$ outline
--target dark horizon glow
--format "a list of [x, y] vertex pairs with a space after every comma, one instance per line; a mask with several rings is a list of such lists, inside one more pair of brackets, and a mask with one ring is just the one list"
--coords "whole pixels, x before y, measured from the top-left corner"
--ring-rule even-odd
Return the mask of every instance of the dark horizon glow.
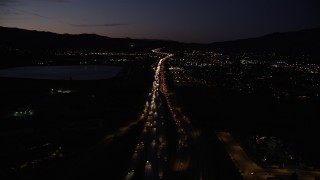
[[177, 0], [173, 1], [167, 0], [158, 1], [150, 0], [94, 0], [90, 1], [80, 0], [0, 0], [0, 26], [20, 28], [34, 30], [73, 34], [92, 33], [112, 37], [126, 37], [144, 39], [163, 39], [190, 42], [206, 43], [261, 36], [273, 32], [278, 32], [293, 31], [320, 27], [320, 3], [316, 0], [229, 0], [205, 0], [201, 1], [189, 0]]

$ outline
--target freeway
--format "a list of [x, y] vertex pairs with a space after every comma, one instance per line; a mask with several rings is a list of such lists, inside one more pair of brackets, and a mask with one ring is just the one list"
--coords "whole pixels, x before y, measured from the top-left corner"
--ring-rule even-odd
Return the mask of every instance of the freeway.
[[244, 179], [248, 180], [265, 179], [269, 177], [277, 177], [275, 176], [284, 177], [290, 177], [293, 173], [297, 173], [298, 179], [305, 180], [314, 180], [316, 176], [320, 176], [320, 171], [309, 171], [297, 169], [281, 168], [264, 168], [255, 163], [247, 154], [242, 148], [239, 143], [235, 140], [229, 132], [217, 132], [216, 134], [219, 139], [224, 145], [230, 157], [239, 170]]
[[[218, 152], [216, 144], [212, 143], [212, 138], [206, 136], [207, 132], [194, 127], [189, 118], [183, 112], [177, 101], [173, 90], [169, 88], [166, 77], [166, 64], [175, 54], [161, 52], [161, 49], [156, 49], [152, 51], [163, 56], [156, 64], [154, 69], [155, 71], [153, 84], [141, 115], [140, 119], [144, 124], [140, 134], [139, 140], [137, 141], [134, 149], [132, 149], [131, 161], [129, 162], [127, 172], [123, 176], [125, 180], [136, 179], [200, 179], [225, 179], [221, 175], [225, 172], [231, 174], [230, 167], [223, 162], [224, 165], [219, 164], [220, 160], [229, 157], [222, 155], [212, 153]], [[217, 172], [222, 168], [225, 168], [224, 172]]]
[[[193, 135], [193, 128], [191, 125], [190, 121], [182, 112], [180, 107], [178, 107], [173, 99], [172, 94], [169, 90], [166, 82], [165, 69], [165, 65], [168, 60], [174, 56], [173, 54], [161, 52], [160, 49], [156, 49], [152, 52], [165, 56], [159, 60], [155, 68], [154, 80], [151, 91], [147, 100], [141, 117], [144, 121], [144, 127], [141, 133], [140, 140], [136, 143], [136, 147], [133, 151], [131, 160], [127, 174], [125, 175], [125, 179], [169, 179], [167, 178], [181, 179], [192, 178], [187, 176], [188, 172], [190, 172], [191, 164], [194, 153], [191, 148], [194, 143], [192, 133]], [[170, 158], [168, 154], [168, 139], [176, 138], [176, 144], [170, 144], [170, 146], [175, 148], [175, 156]], [[168, 132], [168, 126], [174, 126], [175, 133]], [[169, 110], [170, 118], [166, 118], [165, 109]], [[198, 171], [198, 180], [201, 176]], [[170, 122], [171, 119], [175, 122]]]
[[133, 153], [129, 167], [128, 173], [125, 175], [125, 179], [131, 179], [135, 178], [140, 179], [159, 179], [164, 177], [167, 172], [168, 167], [167, 162], [168, 162], [167, 149], [167, 137], [165, 127], [165, 123], [163, 113], [163, 104], [160, 97], [160, 84], [164, 82], [160, 82], [160, 74], [162, 63], [173, 56], [173, 54], [166, 53], [162, 53], [158, 50], [153, 50], [154, 53], [158, 53], [166, 56], [158, 61], [155, 71], [154, 80], [152, 86], [151, 92], [150, 92], [140, 119], [144, 120], [144, 126], [140, 136], [140, 140], [137, 143]]

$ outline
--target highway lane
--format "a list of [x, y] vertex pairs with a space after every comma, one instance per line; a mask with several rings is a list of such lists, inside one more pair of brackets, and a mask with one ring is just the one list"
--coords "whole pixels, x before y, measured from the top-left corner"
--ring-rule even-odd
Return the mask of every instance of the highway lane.
[[159, 60], [156, 66], [154, 78], [151, 91], [146, 102], [141, 118], [144, 122], [144, 127], [141, 133], [140, 139], [137, 143], [136, 148], [132, 155], [132, 159], [130, 163], [128, 173], [125, 177], [125, 179], [160, 179], [165, 177], [167, 173], [168, 169], [167, 142], [166, 125], [164, 120], [163, 111], [163, 105], [162, 101], [160, 97], [160, 84], [165, 82], [161, 82], [160, 78], [160, 74], [162, 63], [174, 55], [167, 53], [162, 53], [158, 50], [153, 50], [154, 53], [158, 53], [164, 55], [165, 57]]
[[[139, 142], [137, 142], [135, 150], [133, 150], [132, 157], [125, 179], [209, 179], [213, 179], [211, 175], [209, 168], [204, 166], [212, 164], [212, 159], [206, 158], [209, 153], [201, 148], [205, 142], [200, 135], [200, 131], [194, 128], [189, 119], [182, 111], [175, 98], [174, 93], [167, 85], [166, 72], [166, 62], [175, 55], [174, 54], [161, 52], [161, 49], [156, 49], [152, 52], [165, 56], [156, 64], [153, 84], [147, 100], [141, 117], [144, 123], [144, 127], [141, 133]], [[175, 150], [175, 156], [169, 160], [168, 149], [168, 138], [178, 138], [173, 142], [177, 143], [169, 146]], [[168, 132], [168, 126], [173, 126], [176, 135]], [[169, 110], [169, 115], [171, 118], [165, 119], [167, 116], [165, 109]]]

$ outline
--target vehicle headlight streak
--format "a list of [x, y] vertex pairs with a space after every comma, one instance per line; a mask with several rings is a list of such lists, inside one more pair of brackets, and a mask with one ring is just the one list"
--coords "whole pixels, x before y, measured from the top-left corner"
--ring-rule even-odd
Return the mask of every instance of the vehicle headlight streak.
[[165, 125], [163, 117], [157, 114], [163, 109], [163, 105], [161, 102], [160, 94], [164, 95], [166, 103], [175, 122], [178, 138], [177, 150], [179, 154], [176, 161], [180, 166], [174, 171], [185, 171], [189, 166], [190, 157], [188, 153], [182, 153], [188, 150], [189, 144], [189, 136], [191, 131], [189, 119], [183, 115], [179, 108], [173, 103], [166, 83], [165, 74], [165, 62], [169, 59], [174, 56], [173, 54], [160, 52], [160, 49], [156, 49], [152, 52], [166, 56], [159, 60], [155, 69], [154, 79], [151, 92], [149, 94], [149, 100], [146, 101], [143, 113], [140, 118], [145, 121], [145, 125], [141, 134], [141, 138], [133, 154], [129, 171], [125, 178], [126, 179], [131, 179], [134, 175], [135, 172], [139, 172], [139, 167], [141, 170], [141, 166], [138, 167], [138, 164], [144, 164], [144, 179], [160, 179], [166, 176], [167, 163], [168, 159], [166, 151], [167, 147]]
[[130, 168], [127, 175], [126, 174], [125, 179], [130, 179], [134, 177], [135, 173], [139, 169], [138, 164], [144, 163], [144, 179], [155, 179], [162, 178], [165, 174], [165, 165], [168, 159], [166, 153], [166, 137], [164, 125], [163, 116], [158, 116], [158, 111], [160, 111], [161, 105], [161, 101], [159, 96], [161, 84], [161, 73], [163, 62], [174, 55], [160, 52], [160, 48], [152, 51], [155, 53], [165, 55], [165, 57], [159, 60], [156, 66], [155, 70], [154, 79], [151, 92], [149, 94], [148, 100], [146, 101], [143, 113], [140, 118], [144, 120], [145, 124], [142, 132], [140, 141], [137, 145], [134, 151], [131, 162]]

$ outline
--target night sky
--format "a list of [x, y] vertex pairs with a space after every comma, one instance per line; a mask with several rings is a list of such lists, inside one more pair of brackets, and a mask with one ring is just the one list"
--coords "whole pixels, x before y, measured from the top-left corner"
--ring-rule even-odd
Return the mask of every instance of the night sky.
[[123, 37], [157, 39], [165, 39], [176, 40], [186, 42], [199, 42], [204, 43], [260, 36], [273, 32], [293, 31], [312, 28], [320, 27], [320, 4], [319, 0], [0, 0], [0, 26], [22, 28], [26, 29], [75, 34], [84, 33], [93, 33], [113, 37]]

